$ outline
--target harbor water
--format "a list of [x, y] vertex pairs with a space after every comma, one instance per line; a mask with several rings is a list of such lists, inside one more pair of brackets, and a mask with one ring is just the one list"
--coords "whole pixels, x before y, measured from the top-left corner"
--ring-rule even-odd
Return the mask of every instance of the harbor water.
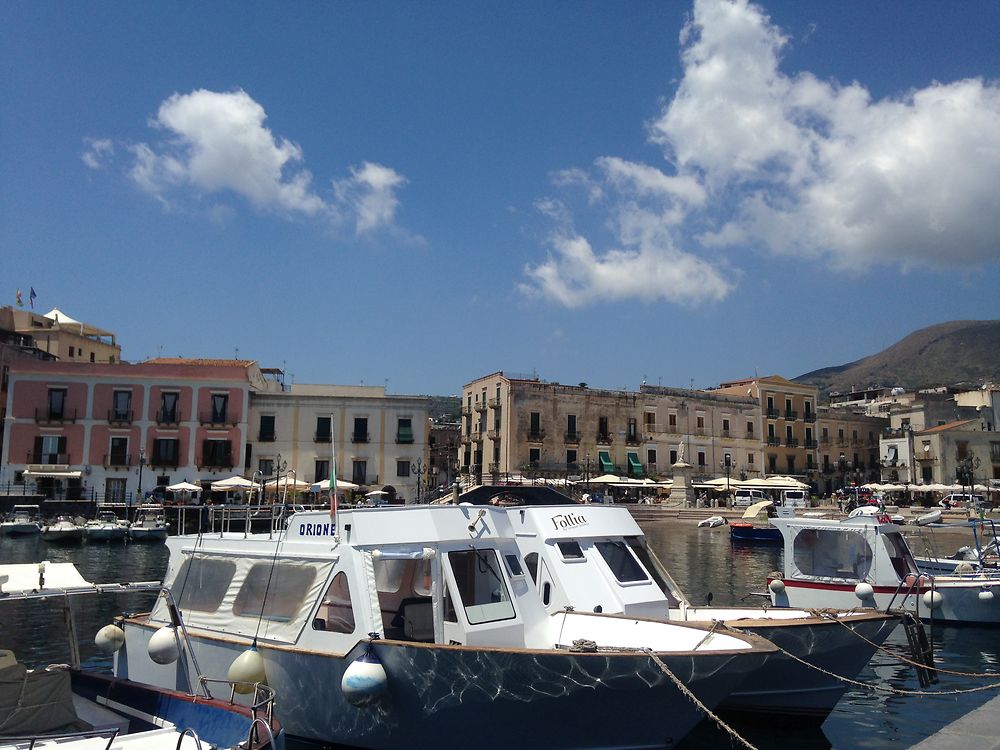
[[[734, 723], [734, 728], [761, 750], [787, 750], [790, 746], [804, 750], [868, 748], [882, 750], [907, 748], [997, 695], [996, 689], [955, 695], [954, 691], [987, 685], [995, 681], [942, 675], [938, 684], [927, 689], [940, 695], [892, 695], [883, 689], [920, 691], [913, 669], [881, 652], [857, 678], [868, 687], [852, 687], [823, 725], [817, 728], [791, 728], [774, 719], [760, 723]], [[764, 591], [767, 572], [781, 568], [781, 549], [772, 546], [735, 547], [729, 542], [728, 528], [702, 529], [687, 521], [661, 521], [644, 524], [650, 545], [694, 603], [703, 604], [710, 598], [714, 605], [738, 604], [750, 591]], [[88, 580], [99, 582], [159, 580], [167, 567], [167, 550], [162, 544], [87, 543], [76, 547], [53, 547], [37, 537], [0, 538], [0, 563], [74, 562]], [[0, 648], [8, 648], [31, 667], [69, 660], [64, 622], [55, 609], [42, 602], [19, 602], [0, 605]], [[998, 630], [972, 627], [935, 628], [931, 632], [938, 666], [957, 672], [1000, 672]], [[110, 669], [110, 658], [95, 652], [91, 636], [118, 612], [147, 610], [153, 600], [150, 594], [130, 594], [113, 597], [83, 597], [74, 602], [74, 612], [81, 641], [81, 655], [88, 668]], [[731, 746], [729, 737], [706, 721], [691, 735], [676, 746], [680, 750], [706, 750]], [[903, 655], [905, 635], [898, 627], [886, 646]]]

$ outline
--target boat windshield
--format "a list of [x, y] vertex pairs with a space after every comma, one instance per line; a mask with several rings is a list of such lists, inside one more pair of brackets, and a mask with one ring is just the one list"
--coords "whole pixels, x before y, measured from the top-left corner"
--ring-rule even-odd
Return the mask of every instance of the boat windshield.
[[799, 576], [815, 578], [830, 578], [862, 580], [867, 576], [872, 566], [873, 554], [871, 546], [862, 533], [845, 529], [807, 529], [800, 529], [793, 540], [793, 564]]
[[639, 537], [635, 536], [625, 537], [628, 545], [655, 583], [665, 595], [668, 601], [668, 606], [673, 607], [679, 606], [684, 597], [680, 589], [671, 577], [657, 557], [646, 546]]
[[465, 551], [455, 551], [447, 553], [456, 584], [458, 597], [464, 607], [470, 625], [474, 625], [515, 618], [515, 611], [501, 569], [496, 551], [492, 549], [473, 549]]
[[648, 581], [649, 579], [642, 567], [623, 541], [613, 540], [615, 541], [597, 541], [594, 545], [617, 580], [621, 583], [626, 583], [642, 581]]

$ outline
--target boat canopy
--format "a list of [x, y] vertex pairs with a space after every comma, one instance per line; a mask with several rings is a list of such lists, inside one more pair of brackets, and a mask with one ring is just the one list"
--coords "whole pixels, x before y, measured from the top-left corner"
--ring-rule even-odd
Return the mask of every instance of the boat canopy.
[[770, 500], [762, 501], [753, 504], [746, 509], [742, 517], [744, 519], [754, 519], [764, 508], [772, 507], [774, 503]]

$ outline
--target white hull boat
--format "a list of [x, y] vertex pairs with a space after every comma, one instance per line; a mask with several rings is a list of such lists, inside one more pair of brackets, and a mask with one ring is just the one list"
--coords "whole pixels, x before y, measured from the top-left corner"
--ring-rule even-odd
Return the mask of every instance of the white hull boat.
[[53, 522], [43, 527], [42, 532], [42, 537], [46, 542], [58, 544], [79, 544], [83, 539], [85, 529], [71, 518], [66, 516], [60, 516]]
[[[737, 712], [775, 714], [823, 721], [850, 685], [819, 670], [854, 679], [898, 623], [898, 618], [874, 612], [835, 612], [822, 616], [808, 611], [759, 607], [694, 607], [645, 545], [645, 537], [627, 509], [610, 506], [556, 506], [513, 507], [509, 510], [519, 546], [540, 599], [548, 610], [557, 611], [571, 605], [576, 611], [600, 611], [655, 618], [671, 622], [711, 624], [718, 622], [765, 638], [793, 656], [777, 653], [772, 655], [720, 705], [720, 709]], [[817, 668], [806, 667], [796, 659], [802, 659]]]
[[125, 647], [116, 655], [116, 675], [182, 690], [196, 660], [203, 675], [235, 675], [248, 665], [282, 697], [280, 718], [289, 736], [366, 748], [411, 748], [425, 740], [439, 748], [649, 748], [679, 740], [704, 717], [677, 684], [681, 683], [711, 710], [775, 649], [755, 636], [711, 628], [587, 612], [546, 612], [527, 581], [506, 511], [494, 508], [405, 506], [342, 511], [335, 522], [326, 512], [297, 513], [274, 534], [214, 534], [169, 538], [168, 598], [161, 599], [149, 615], [124, 619]]
[[84, 537], [89, 541], [124, 541], [128, 531], [128, 524], [117, 517], [113, 512], [103, 511], [98, 513], [95, 519], [84, 525]]
[[9, 536], [33, 535], [41, 533], [42, 525], [39, 519], [39, 505], [15, 505], [9, 518], [0, 523], [0, 535]]
[[[156, 590], [158, 583], [93, 585], [82, 578], [72, 563], [47, 563], [0, 565], [0, 602], [43, 600], [62, 610], [59, 620], [69, 623], [69, 665], [56, 665], [43, 669], [27, 669], [10, 650], [0, 649], [0, 750], [197, 750], [209, 746], [224, 750], [284, 750], [284, 733], [273, 717], [273, 691], [256, 685], [248, 706], [234, 702], [232, 684], [214, 686], [226, 699], [212, 698], [208, 682], [199, 685], [198, 694], [163, 689], [80, 670], [79, 646], [70, 599], [79, 596]], [[95, 643], [106, 652], [118, 642], [122, 632], [109, 625], [98, 633]]]
[[869, 607], [881, 610], [893, 608], [904, 610], [924, 619], [951, 624], [1000, 625], [1000, 578], [975, 571], [960, 575], [930, 575], [921, 572], [899, 528], [884, 516], [866, 516], [839, 521], [815, 519], [777, 519], [772, 523], [782, 530], [784, 545], [784, 571], [772, 573], [768, 579], [768, 588], [774, 605], [804, 608], [827, 608]]
[[128, 533], [130, 540], [140, 542], [161, 542], [167, 539], [168, 531], [162, 506], [141, 506], [136, 518], [129, 528]]

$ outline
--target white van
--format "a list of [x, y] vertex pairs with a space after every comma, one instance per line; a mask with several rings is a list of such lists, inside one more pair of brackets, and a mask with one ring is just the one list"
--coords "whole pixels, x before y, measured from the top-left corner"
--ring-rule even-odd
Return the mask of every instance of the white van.
[[799, 508], [806, 508], [810, 507], [809, 497], [806, 490], [784, 490], [782, 493], [782, 504], [784, 507]]
[[757, 489], [737, 489], [734, 496], [734, 506], [749, 506], [758, 502], [769, 500], [770, 498], [763, 490]]

